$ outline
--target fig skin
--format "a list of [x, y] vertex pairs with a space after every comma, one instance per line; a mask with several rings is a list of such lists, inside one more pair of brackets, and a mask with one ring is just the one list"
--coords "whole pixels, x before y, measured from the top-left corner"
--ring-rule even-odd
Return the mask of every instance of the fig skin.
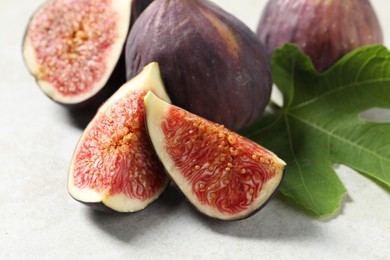
[[[36, 16], [47, 5], [57, 0], [48, 0], [41, 5], [31, 16], [24, 34], [22, 48], [23, 60], [29, 72], [35, 79], [38, 85], [46, 96], [58, 104], [72, 110], [87, 109], [91, 109], [95, 110], [123, 84], [127, 81], [126, 75], [125, 56], [124, 48], [126, 39], [132, 25], [136, 19], [141, 13], [153, 0], [120, 0], [115, 2], [127, 7], [120, 10], [121, 14], [118, 22], [121, 28], [119, 34], [123, 34], [122, 39], [117, 40], [122, 42], [120, 46], [116, 46], [112, 49], [120, 49], [118, 55], [106, 57], [105, 65], [109, 64], [107, 70], [104, 74], [102, 81], [97, 82], [97, 87], [90, 90], [90, 93], [86, 93], [81, 95], [77, 95], [73, 97], [63, 98], [64, 95], [58, 91], [54, 91], [55, 87], [49, 82], [38, 77], [40, 64], [38, 64], [33, 49], [32, 44], [29, 38], [29, 33], [31, 25]], [[55, 19], [58, 27], [69, 23], [69, 21], [62, 16]]]
[[168, 175], [179, 190], [194, 207], [201, 213], [209, 217], [221, 220], [240, 220], [253, 215], [266, 205], [278, 190], [285, 174], [286, 164], [273, 153], [250, 140], [243, 137], [227, 129], [222, 126], [163, 101], [150, 92], [144, 98], [146, 113], [146, 121], [148, 132], [154, 148]]
[[263, 12], [257, 28], [257, 34], [259, 38], [266, 46], [271, 56], [274, 49], [280, 47], [286, 43], [296, 43], [312, 60], [314, 65], [319, 72], [325, 71], [335, 63], [343, 56], [349, 52], [361, 46], [375, 44], [383, 44], [383, 34], [378, 19], [374, 10], [371, 5], [369, 0], [345, 0], [341, 1], [331, 0], [319, 0], [315, 1], [309, 0], [270, 0], [267, 4]]
[[130, 26], [130, 31], [133, 25], [136, 20], [141, 14], [153, 1], [154, 0], [132, 0], [131, 7]]
[[272, 84], [270, 65], [265, 48], [250, 29], [236, 18], [207, 0], [155, 0], [137, 19], [128, 37], [126, 48], [126, 57], [127, 77], [130, 78], [137, 74], [144, 65], [152, 61], [160, 63], [162, 76], [167, 91], [172, 101], [176, 105], [215, 122], [222, 124], [233, 130], [239, 130], [251, 124], [262, 114], [270, 99]]

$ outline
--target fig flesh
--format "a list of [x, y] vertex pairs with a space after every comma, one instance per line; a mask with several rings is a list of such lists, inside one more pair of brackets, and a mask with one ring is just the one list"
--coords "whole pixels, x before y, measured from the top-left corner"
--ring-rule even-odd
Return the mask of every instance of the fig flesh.
[[71, 107], [81, 107], [95, 102], [100, 102], [98, 105], [113, 93], [121, 85], [126, 82], [124, 51], [124, 46], [130, 27], [131, 9], [137, 8], [137, 12], [133, 11], [134, 15], [139, 14], [141, 8], [152, 0], [101, 0], [97, 1], [85, 0], [51, 0], [46, 2], [35, 12], [30, 21], [23, 42], [23, 55], [25, 63], [28, 69], [35, 78], [42, 91], [53, 100], [61, 104]]
[[148, 132], [154, 147], [168, 174], [176, 185], [193, 205], [201, 212], [208, 216], [223, 220], [235, 220], [244, 218], [253, 214], [265, 205], [278, 188], [284, 175], [286, 164], [274, 154], [257, 144], [229, 130], [221, 125], [207, 120], [166, 102], [149, 92], [144, 99], [146, 111], [146, 120]]
[[129, 35], [126, 47], [126, 57], [127, 77], [131, 78], [146, 64], [152, 61], [160, 63], [162, 76], [168, 94], [174, 104], [210, 120], [220, 123], [233, 130], [241, 129], [253, 123], [263, 112], [270, 99], [272, 83], [269, 60], [264, 47], [249, 28], [236, 18], [207, 0], [155, 0], [137, 19]]
[[151, 144], [145, 128], [143, 98], [149, 89], [165, 100], [169, 102], [169, 98], [166, 94], [161, 80], [157, 63], [151, 63], [138, 75], [118, 89], [99, 109], [97, 113], [85, 130], [80, 139], [73, 156], [68, 174], [68, 191], [74, 199], [94, 207], [102, 209], [109, 209], [119, 212], [133, 212], [141, 210], [159, 197], [169, 182], [163, 167], [155, 153]]
[[258, 37], [267, 47], [269, 54], [272, 54], [273, 50], [281, 46], [286, 43], [295, 43], [311, 58], [316, 69], [321, 72], [327, 69], [347, 53], [359, 47], [366, 45], [383, 43], [383, 37], [381, 28], [375, 12], [371, 5], [369, 0], [345, 0], [341, 1], [331, 0], [273, 0], [268, 2], [262, 14], [257, 30]]

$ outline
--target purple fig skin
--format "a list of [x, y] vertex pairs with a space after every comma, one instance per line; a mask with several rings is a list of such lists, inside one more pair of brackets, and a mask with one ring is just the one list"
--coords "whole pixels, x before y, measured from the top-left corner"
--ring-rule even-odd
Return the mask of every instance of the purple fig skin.
[[270, 64], [266, 49], [249, 28], [236, 18], [207, 0], [155, 0], [149, 6], [139, 17], [134, 24], [127, 41], [126, 56], [127, 78], [131, 78], [139, 72], [148, 62], [157, 61], [160, 65], [162, 78], [173, 104], [213, 121], [224, 125], [232, 130], [239, 130], [253, 123], [263, 112], [269, 101], [272, 87]]
[[316, 69], [321, 72], [329, 68], [343, 56], [353, 50], [364, 45], [379, 44], [383, 44], [383, 36], [381, 28], [375, 12], [371, 5], [369, 0], [299, 0], [270, 0], [267, 4], [262, 14], [257, 30], [258, 38], [267, 46], [270, 56], [274, 49], [280, 47], [286, 43], [295, 43], [311, 58]]
[[153, 1], [154, 0], [133, 0], [131, 6], [131, 13], [130, 30], [135, 21], [141, 14]]

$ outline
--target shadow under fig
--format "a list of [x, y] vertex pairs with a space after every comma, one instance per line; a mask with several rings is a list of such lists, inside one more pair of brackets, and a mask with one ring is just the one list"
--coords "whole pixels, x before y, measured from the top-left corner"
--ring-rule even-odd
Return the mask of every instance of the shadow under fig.
[[98, 107], [99, 106], [91, 106], [93, 107], [88, 107], [81, 109], [69, 109], [67, 114], [68, 114], [70, 122], [73, 126], [81, 130], [84, 130], [88, 124], [96, 114]]
[[[180, 192], [171, 184], [158, 200], [144, 210], [135, 213], [123, 214], [116, 213], [110, 214], [92, 210], [89, 211], [89, 215], [92, 221], [99, 228], [108, 234], [124, 242], [128, 242], [143, 236], [152, 230], [161, 225], [165, 225], [165, 219], [179, 215], [188, 214], [195, 219], [202, 225], [216, 233], [232, 237], [243, 238], [258, 240], [298, 240], [319, 237], [321, 236], [321, 230], [318, 226], [325, 221], [320, 218], [311, 216], [299, 209], [292, 207], [290, 203], [276, 197], [266, 206], [254, 215], [248, 218], [236, 221], [223, 221], [210, 218], [200, 213], [192, 207], [181, 207], [181, 203], [187, 203]], [[177, 212], [183, 210], [189, 212]]]
[[242, 220], [234, 221], [221, 221], [212, 219], [205, 217], [200, 217], [201, 221], [212, 230], [217, 233], [229, 236], [241, 238], [264, 240], [265, 239], [271, 239], [300, 240], [306, 238], [321, 236], [321, 231], [316, 224], [316, 222], [320, 223], [319, 218], [316, 218], [296, 209], [289, 204], [283, 201], [279, 198], [274, 198], [271, 202], [254, 215]]
[[107, 213], [95, 210], [89, 209], [89, 217], [96, 226], [108, 234], [123, 242], [128, 242], [138, 237], [141, 237], [150, 230], [160, 225], [164, 225], [164, 219], [173, 214], [183, 201], [182, 197], [174, 187], [168, 186], [167, 191], [166, 189], [159, 199], [154, 202], [145, 209], [141, 211], [133, 213]]

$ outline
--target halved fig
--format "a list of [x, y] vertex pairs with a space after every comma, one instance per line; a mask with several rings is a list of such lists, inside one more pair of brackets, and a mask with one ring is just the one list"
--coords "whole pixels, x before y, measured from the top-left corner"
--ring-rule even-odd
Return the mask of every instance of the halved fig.
[[123, 48], [130, 28], [131, 7], [138, 10], [133, 13], [138, 15], [142, 8], [153, 0], [101, 0], [97, 1], [89, 0], [51, 0], [46, 2], [35, 12], [30, 21], [23, 42], [23, 56], [27, 67], [36, 80], [42, 91], [54, 101], [72, 107], [78, 107], [92, 103], [91, 100], [97, 100], [101, 103], [126, 81], [126, 73]]
[[265, 205], [278, 188], [283, 178], [286, 164], [274, 154], [259, 145], [216, 123], [210, 121], [163, 101], [150, 92], [144, 98], [146, 113], [146, 119], [148, 132], [154, 147], [167, 172], [176, 185], [193, 205], [201, 212], [210, 217], [225, 220], [236, 220], [250, 216]]
[[[169, 98], [165, 92], [163, 84], [161, 80], [157, 63], [151, 63], [137, 76], [125, 84], [99, 108], [97, 113], [85, 130], [75, 150], [69, 171], [68, 182], [68, 191], [73, 198], [79, 201], [98, 208], [104, 209], [108, 208], [120, 212], [133, 212], [141, 210], [158, 198], [169, 182], [163, 167], [155, 153], [146, 131], [144, 119], [144, 108], [143, 99], [146, 93], [150, 90], [160, 97], [169, 102]], [[99, 207], [103, 205], [107, 207]]]

